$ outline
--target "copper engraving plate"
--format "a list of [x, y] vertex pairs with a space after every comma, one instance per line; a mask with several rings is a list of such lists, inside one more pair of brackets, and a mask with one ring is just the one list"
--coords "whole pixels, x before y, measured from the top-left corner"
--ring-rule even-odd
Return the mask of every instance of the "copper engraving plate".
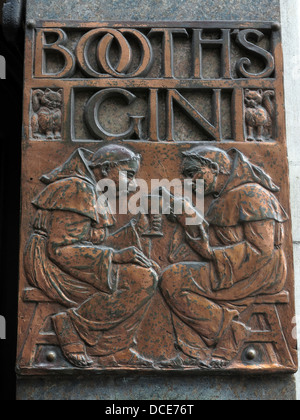
[[[294, 372], [297, 368], [294, 314], [293, 264], [285, 122], [280, 24], [267, 22], [91, 23], [38, 21], [26, 28], [26, 71], [25, 76], [19, 312], [18, 373], [29, 374], [138, 370], [155, 371]], [[201, 185], [204, 197], [203, 212], [195, 204]], [[114, 191], [116, 208], [112, 208], [108, 191]], [[188, 184], [192, 193], [188, 198], [180, 189]], [[154, 209], [152, 198], [157, 198], [158, 206]]]

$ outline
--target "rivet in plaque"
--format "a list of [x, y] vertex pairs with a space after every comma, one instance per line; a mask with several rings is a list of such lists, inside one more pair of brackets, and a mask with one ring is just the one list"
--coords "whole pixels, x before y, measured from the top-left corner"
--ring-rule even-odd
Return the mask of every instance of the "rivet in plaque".
[[252, 361], [256, 359], [257, 355], [257, 353], [255, 349], [253, 348], [249, 348], [246, 353], [246, 358], [250, 361]]
[[46, 356], [47, 361], [52, 363], [56, 360], [57, 356], [56, 352], [52, 351], [49, 351]]

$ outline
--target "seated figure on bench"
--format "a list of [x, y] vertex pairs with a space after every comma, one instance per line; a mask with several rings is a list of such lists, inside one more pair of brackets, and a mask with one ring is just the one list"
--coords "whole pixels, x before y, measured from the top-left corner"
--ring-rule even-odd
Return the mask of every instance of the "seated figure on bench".
[[34, 226], [34, 232], [27, 245], [25, 256], [25, 268], [29, 284], [41, 289], [49, 298], [69, 309], [53, 317], [54, 326], [64, 355], [74, 365], [80, 367], [88, 367], [92, 362], [86, 351], [87, 345], [94, 348], [99, 356], [108, 356], [127, 350], [133, 343], [137, 329], [148, 307], [156, 289], [158, 277], [154, 268], [155, 264], [145, 256], [141, 245], [140, 234], [145, 228], [142, 216], [139, 221], [133, 220], [114, 235], [110, 235], [109, 231], [115, 224], [115, 219], [107, 207], [99, 208], [99, 195], [97, 191], [97, 183], [104, 178], [115, 182], [118, 194], [120, 186], [120, 176], [124, 176], [124, 181], [127, 188], [134, 179], [140, 167], [140, 156], [122, 146], [111, 145], [103, 147], [95, 153], [82, 149], [77, 149], [63, 165], [41, 179], [47, 186], [32, 203], [37, 210]]
[[[196, 179], [204, 179], [205, 196], [214, 195], [215, 199], [211, 203], [203, 222], [193, 226], [187, 224], [187, 219], [194, 213], [194, 217], [200, 217], [187, 201], [182, 201], [182, 206], [190, 209], [181, 215], [173, 214], [172, 219], [184, 228], [186, 241], [192, 249], [196, 251], [201, 262], [180, 262], [169, 267], [162, 273], [160, 287], [162, 293], [171, 310], [182, 323], [190, 327], [200, 337], [203, 343], [209, 350], [208, 355], [209, 363], [228, 363], [237, 353], [251, 331], [239, 321], [238, 300], [263, 295], [271, 295], [281, 292], [285, 285], [287, 275], [286, 260], [282, 246], [284, 238], [283, 223], [289, 219], [274, 194], [280, 190], [262, 169], [254, 165], [238, 150], [232, 149], [228, 152], [212, 147], [198, 147], [184, 153], [183, 175], [192, 180], [196, 188]], [[196, 346], [191, 347], [180, 338], [180, 345], [183, 352], [191, 356], [197, 357]], [[173, 206], [178, 199], [172, 196]], [[181, 337], [179, 328], [176, 337]]]

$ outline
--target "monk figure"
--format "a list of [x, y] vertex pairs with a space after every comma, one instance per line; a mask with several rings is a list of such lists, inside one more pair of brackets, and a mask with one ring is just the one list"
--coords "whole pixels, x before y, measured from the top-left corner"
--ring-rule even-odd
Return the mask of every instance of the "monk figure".
[[[227, 363], [236, 356], [241, 344], [251, 332], [246, 326], [239, 322], [239, 312], [234, 304], [243, 299], [260, 295], [273, 295], [283, 290], [287, 276], [286, 258], [282, 247], [284, 239], [284, 223], [289, 219], [274, 194], [280, 190], [262, 169], [252, 164], [242, 153], [234, 148], [228, 152], [212, 147], [198, 147], [184, 153], [183, 175], [192, 180], [196, 191], [196, 179], [203, 179], [205, 184], [205, 196], [214, 196], [203, 221], [194, 226], [187, 223], [191, 216], [191, 209], [198, 218], [197, 211], [190, 208], [187, 213], [171, 216], [184, 228], [186, 241], [199, 256], [199, 262], [183, 262], [168, 267], [161, 276], [160, 289], [173, 314], [198, 335], [209, 350], [211, 364], [219, 361]], [[188, 350], [188, 346], [181, 342], [182, 350], [197, 357], [197, 351]], [[178, 198], [172, 197], [173, 205]]]
[[135, 334], [155, 292], [158, 278], [152, 262], [144, 255], [139, 234], [139, 224], [135, 219], [114, 235], [109, 234], [115, 224], [115, 220], [108, 207], [99, 208], [99, 197], [102, 193], [97, 191], [97, 183], [105, 178], [114, 182], [119, 194], [122, 176], [127, 188], [134, 180], [140, 165], [140, 156], [122, 146], [110, 145], [103, 147], [95, 153], [82, 149], [77, 149], [63, 165], [41, 179], [47, 186], [32, 203], [37, 210], [33, 226], [35, 231], [28, 243], [25, 254], [25, 269], [29, 283], [40, 289], [52, 300], [66, 307], [66, 311], [52, 317], [56, 333], [63, 353], [69, 362], [78, 367], [87, 367], [93, 363], [87, 351], [92, 349], [94, 355], [105, 357], [124, 352], [134, 344]]

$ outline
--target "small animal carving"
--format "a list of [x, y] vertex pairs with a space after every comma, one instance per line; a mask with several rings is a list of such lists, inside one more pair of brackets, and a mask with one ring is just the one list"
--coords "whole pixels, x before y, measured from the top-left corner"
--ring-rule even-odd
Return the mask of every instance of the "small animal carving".
[[247, 130], [247, 141], [256, 141], [260, 142], [267, 141], [271, 137], [272, 133], [272, 124], [274, 116], [274, 105], [272, 99], [275, 96], [274, 91], [252, 90], [247, 89], [245, 92], [245, 119]]
[[39, 89], [33, 92], [32, 99], [32, 108], [34, 113], [32, 117], [32, 132], [34, 138], [41, 138], [45, 137], [48, 139], [61, 139], [62, 114], [61, 110], [62, 106], [62, 89], [55, 91], [48, 89], [44, 91]]

